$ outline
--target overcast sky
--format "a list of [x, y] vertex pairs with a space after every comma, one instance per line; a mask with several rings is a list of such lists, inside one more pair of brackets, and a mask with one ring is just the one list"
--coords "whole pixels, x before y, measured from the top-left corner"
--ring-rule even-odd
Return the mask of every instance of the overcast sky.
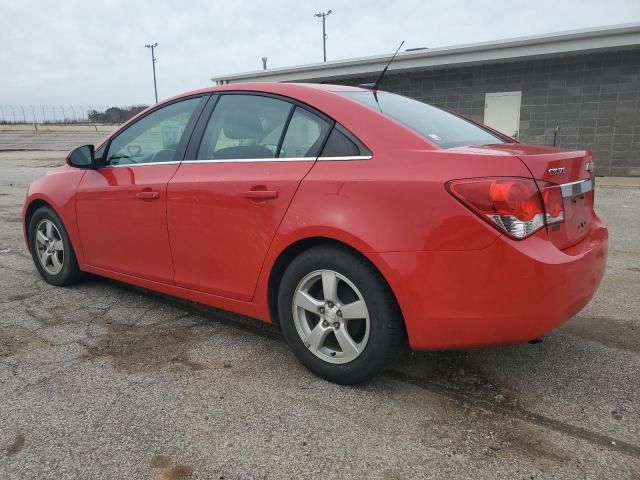
[[157, 64], [159, 97], [164, 98], [186, 91], [211, 85], [210, 76], [261, 69], [261, 56], [267, 56], [269, 67], [280, 67], [322, 61], [321, 21], [313, 16], [316, 11], [332, 9], [333, 13], [327, 18], [328, 60], [393, 52], [401, 40], [406, 40], [405, 48], [443, 46], [590, 27], [640, 21], [640, 0], [537, 0], [517, 1], [458, 0], [446, 1], [420, 0], [369, 1], [349, 0], [264, 0], [260, 1], [224, 0], [103, 0], [99, 1], [77, 0], [0, 0], [0, 105], [112, 105], [149, 104], [154, 100], [150, 53], [143, 45], [158, 41]]

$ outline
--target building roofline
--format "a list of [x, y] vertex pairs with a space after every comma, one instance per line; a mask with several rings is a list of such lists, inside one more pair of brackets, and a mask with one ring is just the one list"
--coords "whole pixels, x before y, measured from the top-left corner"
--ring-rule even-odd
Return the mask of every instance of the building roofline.
[[[549, 57], [567, 54], [589, 53], [614, 49], [621, 49], [640, 46], [640, 22], [576, 30], [493, 41], [466, 44], [399, 53], [389, 70], [397, 72], [435, 68], [445, 66], [457, 66]], [[377, 55], [296, 66], [255, 71], [236, 74], [213, 76], [211, 80], [218, 83], [235, 83], [249, 81], [305, 81], [338, 79], [348, 77], [366, 75], [381, 71], [391, 55]]]

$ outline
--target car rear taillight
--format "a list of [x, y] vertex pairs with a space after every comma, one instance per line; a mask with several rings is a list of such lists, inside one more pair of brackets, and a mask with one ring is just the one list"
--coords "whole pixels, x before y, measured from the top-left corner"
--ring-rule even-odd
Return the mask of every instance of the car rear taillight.
[[538, 182], [542, 197], [545, 211], [545, 221], [547, 225], [558, 223], [564, 221], [564, 210], [562, 192], [559, 186], [546, 182]]
[[479, 178], [456, 180], [449, 182], [446, 187], [452, 195], [481, 217], [497, 228], [503, 231], [513, 238], [522, 239], [527, 237], [546, 225], [563, 221], [564, 217], [562, 196], [560, 188], [549, 183], [543, 182], [538, 186], [533, 179], [504, 177]]

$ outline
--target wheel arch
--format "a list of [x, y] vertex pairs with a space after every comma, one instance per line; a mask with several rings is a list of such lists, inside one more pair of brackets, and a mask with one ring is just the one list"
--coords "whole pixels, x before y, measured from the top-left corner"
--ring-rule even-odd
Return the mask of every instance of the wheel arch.
[[[274, 324], [279, 324], [278, 307], [278, 288], [283, 275], [287, 267], [294, 259], [305, 251], [317, 246], [322, 245], [334, 246], [348, 251], [360, 257], [366, 261], [374, 268], [394, 302], [402, 316], [402, 312], [396, 294], [379, 266], [366, 255], [355, 247], [349, 244], [331, 237], [316, 236], [299, 239], [290, 244], [280, 252], [272, 266], [269, 275], [267, 287], [267, 301], [269, 314], [271, 319]], [[404, 317], [402, 321], [404, 326]]]
[[78, 262], [81, 264], [84, 258], [79, 234], [74, 223], [75, 217], [75, 206], [73, 202], [69, 202], [65, 205], [56, 203], [53, 198], [42, 194], [35, 194], [28, 197], [23, 208], [23, 236], [26, 246], [29, 251], [31, 247], [29, 243], [29, 228], [30, 222], [35, 212], [42, 207], [48, 207], [59, 219], [67, 233]]
[[24, 210], [23, 228], [24, 238], [29, 248], [29, 225], [35, 211], [41, 207], [45, 206], [50, 208], [59, 215], [58, 213], [51, 203], [41, 198], [35, 198], [29, 202]]
[[45, 206], [50, 208], [55, 211], [55, 209], [51, 203], [41, 198], [35, 198], [28, 204], [25, 210], [25, 222], [29, 222], [35, 211], [40, 207]]

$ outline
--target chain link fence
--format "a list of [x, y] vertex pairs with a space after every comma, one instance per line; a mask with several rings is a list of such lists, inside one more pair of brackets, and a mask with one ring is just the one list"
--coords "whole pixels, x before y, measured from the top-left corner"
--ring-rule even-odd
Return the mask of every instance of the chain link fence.
[[0, 124], [71, 124], [94, 123], [122, 123], [147, 107], [146, 105], [138, 105], [119, 107], [104, 105], [0, 105]]

